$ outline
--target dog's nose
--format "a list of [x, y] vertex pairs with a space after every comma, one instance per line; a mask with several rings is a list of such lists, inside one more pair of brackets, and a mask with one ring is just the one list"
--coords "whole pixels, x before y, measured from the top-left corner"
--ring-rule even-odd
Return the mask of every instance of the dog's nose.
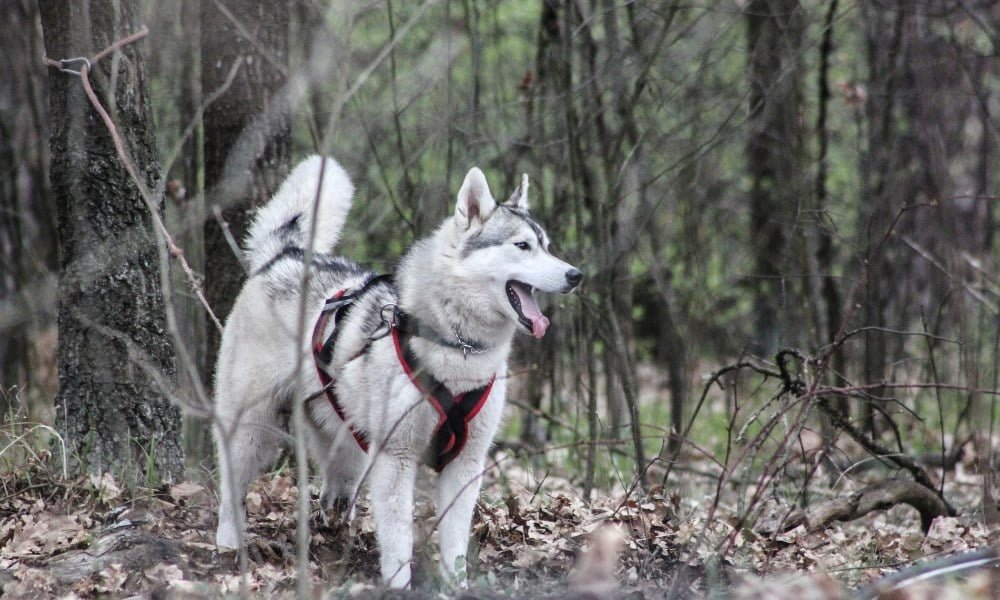
[[573, 268], [566, 272], [566, 277], [567, 281], [571, 286], [576, 287], [582, 280], [583, 274], [580, 270]]

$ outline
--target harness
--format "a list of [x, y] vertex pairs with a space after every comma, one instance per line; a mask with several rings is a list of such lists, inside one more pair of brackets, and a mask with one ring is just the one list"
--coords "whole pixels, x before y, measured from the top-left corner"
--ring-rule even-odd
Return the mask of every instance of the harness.
[[[495, 374], [485, 386], [456, 395], [451, 392], [446, 385], [422, 368], [409, 343], [412, 337], [424, 337], [437, 344], [437, 340], [425, 334], [417, 319], [394, 307], [392, 318], [386, 322], [399, 363], [411, 382], [438, 413], [438, 421], [430, 441], [428, 461], [437, 472], [441, 472], [463, 450], [468, 438], [468, 426], [486, 403], [495, 381]], [[315, 324], [312, 337], [313, 354], [318, 376], [333, 410], [348, 428], [360, 448], [367, 453], [369, 445], [366, 435], [353, 427], [347, 420], [334, 386], [335, 379], [330, 371], [333, 352], [340, 329], [339, 325], [360, 297], [376, 283], [387, 280], [389, 276], [380, 276], [371, 279], [355, 290], [339, 289], [326, 302]], [[368, 351], [373, 341], [380, 337], [373, 337], [351, 360], [356, 359]], [[449, 343], [442, 344], [468, 352], [466, 343], [460, 339], [460, 346]], [[332, 320], [332, 331], [328, 332]]]

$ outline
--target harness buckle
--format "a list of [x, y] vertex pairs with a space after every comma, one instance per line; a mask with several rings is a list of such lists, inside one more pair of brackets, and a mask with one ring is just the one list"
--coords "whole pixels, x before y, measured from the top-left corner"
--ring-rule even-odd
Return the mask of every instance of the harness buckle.
[[[399, 327], [397, 305], [392, 303], [381, 306], [379, 313], [379, 317], [381, 322], [378, 329], [369, 337], [369, 341], [376, 341], [389, 335], [392, 330]], [[386, 310], [390, 310], [390, 318], [386, 318]], [[384, 326], [384, 331], [381, 330]]]

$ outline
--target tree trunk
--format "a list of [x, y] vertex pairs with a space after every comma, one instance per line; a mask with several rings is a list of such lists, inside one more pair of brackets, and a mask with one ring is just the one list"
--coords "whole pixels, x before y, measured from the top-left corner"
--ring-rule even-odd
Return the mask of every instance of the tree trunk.
[[19, 0], [8, 4], [0, 21], [0, 39], [6, 40], [7, 63], [12, 76], [0, 79], [0, 105], [9, 109], [0, 111], [0, 273], [0, 370], [0, 414], [7, 415], [15, 400], [23, 407], [26, 403], [30, 414], [51, 400], [51, 395], [46, 396], [45, 366], [37, 360], [37, 342], [55, 321], [55, 272], [57, 268], [57, 252], [53, 201], [48, 175], [47, 115], [44, 104], [45, 90], [39, 84], [45, 69], [38, 59], [42, 51], [38, 25], [38, 9], [35, 1]]
[[[242, 240], [249, 224], [249, 209], [264, 204], [275, 191], [287, 172], [289, 161], [289, 127], [288, 114], [281, 91], [286, 78], [289, 18], [288, 1], [260, 2], [249, 0], [228, 0], [222, 5], [209, 1], [201, 3], [201, 88], [206, 95], [222, 86], [235, 60], [243, 61], [238, 74], [226, 92], [208, 107], [204, 114], [204, 181], [206, 192], [205, 253], [205, 290], [207, 299], [220, 319], [225, 319], [238, 293], [245, 274], [242, 259], [235, 254], [216, 215], [219, 210], [225, 226], [236, 241]], [[207, 353], [210, 364], [214, 364], [219, 342], [219, 333], [209, 327]]]
[[785, 279], [790, 251], [790, 232], [798, 202], [804, 191], [801, 177], [802, 135], [800, 122], [801, 92], [798, 58], [803, 28], [798, 0], [752, 0], [746, 7], [748, 49], [750, 58], [750, 138], [748, 144], [748, 166], [752, 184], [750, 189], [751, 237], [755, 256], [754, 307], [754, 325], [756, 349], [770, 356], [780, 345], [797, 342], [786, 338], [797, 329], [791, 326], [796, 317], [789, 312], [795, 311], [798, 303], [790, 301], [788, 288], [795, 283]]
[[[905, 12], [897, 1], [895, 14], [867, 1], [862, 6], [866, 30], [869, 70], [869, 87], [878, 101], [866, 103], [865, 108], [868, 125], [867, 153], [860, 158], [863, 186], [859, 215], [860, 246], [866, 253], [865, 258], [869, 272], [865, 285], [862, 315], [864, 327], [891, 327], [890, 289], [896, 276], [896, 266], [882, 242], [900, 205], [894, 191], [899, 184], [897, 174], [900, 162], [896, 142], [900, 134], [895, 115], [900, 79], [899, 57], [901, 50]], [[875, 383], [886, 380], [889, 353], [885, 335], [870, 329], [864, 333], [864, 381]], [[876, 409], [885, 405], [883, 389], [874, 389], [863, 408], [863, 418], [872, 435], [876, 434]]]
[[[138, 189], [119, 160], [108, 131], [83, 92], [80, 77], [50, 69], [52, 185], [57, 202], [60, 257], [58, 317], [59, 333], [58, 361], [59, 383], [55, 424], [72, 451], [76, 469], [93, 472], [112, 471], [129, 481], [180, 475], [183, 466], [179, 409], [170, 403], [161, 384], [174, 380], [174, 355], [166, 334], [159, 262], [149, 213]], [[152, 118], [144, 64], [138, 44], [129, 44], [116, 55], [94, 64], [91, 79], [105, 105], [115, 107], [112, 113], [137, 170], [152, 189], [158, 176]], [[54, 59], [92, 55], [139, 28], [138, 9], [129, 3], [95, 0], [88, 3], [42, 2], [41, 9], [46, 54]]]

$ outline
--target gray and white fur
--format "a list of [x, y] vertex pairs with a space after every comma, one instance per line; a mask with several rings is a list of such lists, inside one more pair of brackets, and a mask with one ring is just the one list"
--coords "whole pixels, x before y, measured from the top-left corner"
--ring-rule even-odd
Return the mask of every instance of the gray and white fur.
[[[542, 337], [549, 324], [532, 297], [532, 291], [569, 293], [583, 278], [579, 270], [548, 253], [548, 236], [529, 214], [527, 175], [505, 204], [496, 204], [481, 170], [471, 168], [458, 193], [455, 213], [431, 235], [415, 244], [403, 258], [392, 283], [383, 280], [369, 287], [341, 323], [329, 371], [349, 423], [369, 439], [369, 453], [363, 452], [321, 393], [308, 337], [297, 332], [303, 276], [309, 267], [306, 328], [310, 331], [325, 302], [336, 290], [361, 286], [375, 274], [348, 260], [332, 255], [350, 207], [354, 188], [344, 170], [332, 159], [313, 156], [299, 163], [270, 202], [258, 212], [245, 244], [249, 276], [225, 324], [216, 372], [215, 399], [218, 418], [214, 431], [220, 466], [220, 505], [216, 544], [221, 548], [237, 548], [245, 532], [244, 503], [248, 485], [274, 457], [293, 402], [318, 397], [307, 403], [308, 439], [312, 458], [323, 474], [322, 504], [326, 509], [353, 500], [365, 471], [376, 526], [382, 575], [389, 586], [404, 587], [410, 583], [413, 536], [413, 491], [419, 467], [437, 422], [437, 414], [409, 379], [397, 359], [391, 336], [383, 336], [387, 311], [397, 305], [433, 335], [420, 334], [409, 342], [422, 367], [458, 395], [497, 378], [487, 402], [470, 424], [466, 447], [438, 476], [436, 490], [442, 574], [462, 583], [472, 515], [487, 452], [501, 420], [506, 389], [507, 359], [516, 330]], [[474, 343], [480, 352], [463, 353], [460, 343]], [[313, 229], [311, 263], [306, 247]], [[296, 389], [296, 381], [308, 381], [306, 389]]]

